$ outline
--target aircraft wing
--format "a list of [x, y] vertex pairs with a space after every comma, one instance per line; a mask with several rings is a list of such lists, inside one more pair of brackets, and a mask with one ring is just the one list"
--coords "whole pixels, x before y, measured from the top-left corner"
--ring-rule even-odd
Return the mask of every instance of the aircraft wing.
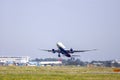
[[86, 50], [75, 50], [71, 49], [69, 50], [65, 50], [69, 53], [73, 53], [78, 52], [83, 52], [94, 51], [98, 49]]
[[93, 49], [91, 50], [74, 50], [74, 52], [86, 52], [91, 51], [95, 51], [97, 49]]
[[58, 52], [56, 53], [60, 53], [60, 51], [58, 50], [53, 49], [49, 50], [45, 49], [40, 49], [43, 51], [45, 51], [54, 53]]

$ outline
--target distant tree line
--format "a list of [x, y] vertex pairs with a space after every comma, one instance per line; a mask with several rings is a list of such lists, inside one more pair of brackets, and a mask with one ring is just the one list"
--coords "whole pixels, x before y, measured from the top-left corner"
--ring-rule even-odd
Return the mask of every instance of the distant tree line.
[[[120, 63], [114, 61], [114, 63], [112, 60], [108, 61], [93, 61], [89, 62], [81, 61], [80, 59], [76, 59], [72, 58], [74, 59], [69, 59], [65, 60], [67, 59], [62, 59], [63, 66], [64, 65], [69, 65], [82, 66], [86, 66], [90, 65], [97, 66], [110, 67], [120, 67]], [[36, 58], [31, 60], [32, 61], [38, 62], [43, 61], [58, 61], [58, 59], [54, 58], [50, 58], [40, 59], [42, 58], [38, 59], [40, 58]]]

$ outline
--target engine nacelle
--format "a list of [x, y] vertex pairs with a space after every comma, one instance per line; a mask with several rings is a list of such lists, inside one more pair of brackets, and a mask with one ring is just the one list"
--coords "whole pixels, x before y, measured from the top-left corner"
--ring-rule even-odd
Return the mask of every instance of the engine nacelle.
[[52, 49], [52, 52], [55, 53], [55, 49]]
[[70, 53], [74, 53], [73, 49], [71, 47], [70, 52]]

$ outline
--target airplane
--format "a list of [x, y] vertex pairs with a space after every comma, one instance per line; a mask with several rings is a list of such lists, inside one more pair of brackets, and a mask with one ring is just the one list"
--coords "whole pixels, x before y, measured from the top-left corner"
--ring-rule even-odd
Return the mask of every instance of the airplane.
[[60, 53], [67, 57], [72, 57], [72, 55], [71, 54], [79, 52], [84, 52], [93, 51], [97, 49], [87, 50], [73, 50], [72, 48], [68, 50], [66, 48], [63, 44], [62, 42], [57, 42], [57, 44], [56, 44], [58, 48], [57, 50], [53, 49], [49, 50], [41, 49], [41, 50], [54, 53], [58, 53], [58, 57], [61, 57]]

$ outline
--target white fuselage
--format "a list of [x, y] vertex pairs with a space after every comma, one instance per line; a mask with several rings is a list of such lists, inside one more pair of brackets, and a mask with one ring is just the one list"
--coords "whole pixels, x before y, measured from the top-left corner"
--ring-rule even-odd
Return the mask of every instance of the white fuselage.
[[71, 56], [65, 49], [65, 47], [60, 41], [59, 43], [58, 41], [57, 46], [60, 51], [59, 52], [68, 57], [72, 57]]

